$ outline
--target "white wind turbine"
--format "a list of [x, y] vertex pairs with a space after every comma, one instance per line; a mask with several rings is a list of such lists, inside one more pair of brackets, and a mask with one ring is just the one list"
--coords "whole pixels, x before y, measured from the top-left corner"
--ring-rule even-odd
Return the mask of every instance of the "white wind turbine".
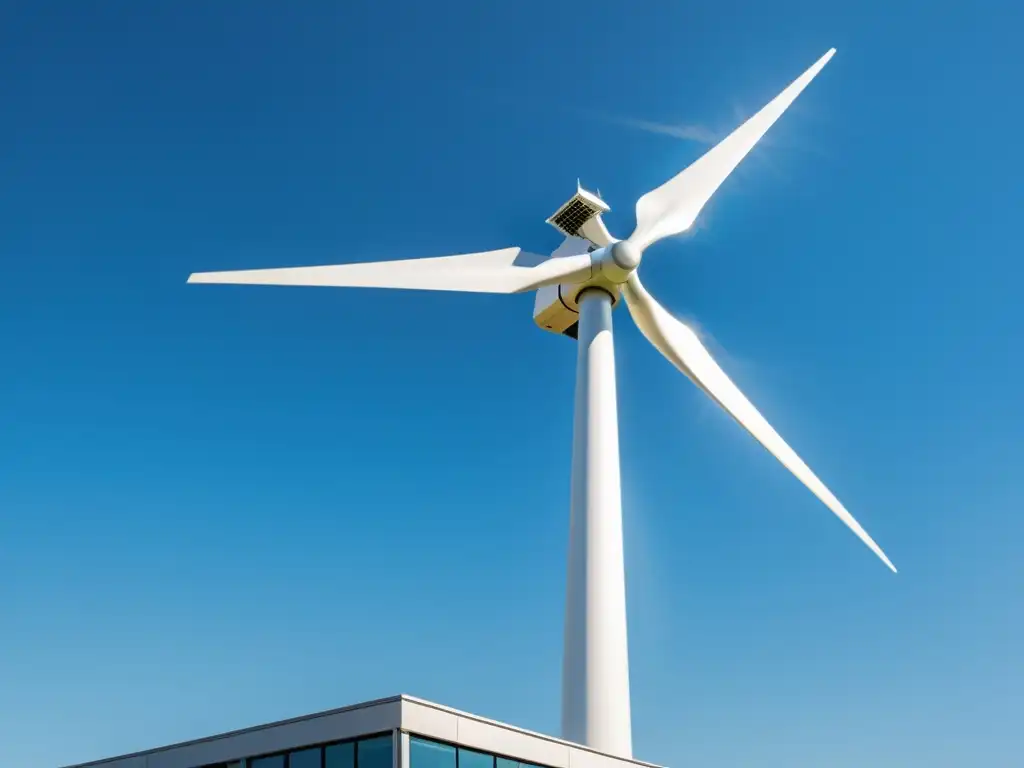
[[571, 507], [562, 687], [562, 736], [567, 739], [624, 758], [632, 755], [615, 372], [611, 312], [623, 295], [634, 322], [656, 349], [738, 422], [803, 483], [891, 569], [896, 570], [879, 546], [746, 398], [713, 359], [694, 330], [668, 313], [643, 287], [636, 271], [648, 246], [689, 229], [713, 193], [832, 57], [833, 48], [755, 115], [682, 172], [636, 202], [636, 228], [626, 240], [611, 238], [600, 217], [609, 208], [597, 197], [581, 189], [547, 221], [568, 237], [551, 257], [535, 256], [515, 247], [487, 252], [410, 260], [191, 274], [189, 282], [410, 289], [511, 294], [537, 290], [534, 319], [543, 329], [578, 338], [571, 492]]

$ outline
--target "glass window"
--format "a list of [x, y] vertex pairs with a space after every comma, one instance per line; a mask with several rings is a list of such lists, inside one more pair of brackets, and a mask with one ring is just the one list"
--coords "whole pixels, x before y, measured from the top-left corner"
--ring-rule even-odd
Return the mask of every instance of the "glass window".
[[496, 757], [496, 768], [520, 768], [520, 764], [518, 761], [507, 758], [501, 757]]
[[285, 764], [285, 755], [276, 755], [274, 756], [257, 758], [249, 760], [249, 768], [284, 768]]
[[494, 768], [494, 756], [489, 754], [478, 752], [460, 747], [458, 750], [458, 768]]
[[393, 749], [392, 734], [368, 739], [357, 742], [357, 761], [359, 768], [393, 768]]
[[410, 768], [456, 768], [456, 749], [451, 746], [413, 737], [410, 740]]
[[289, 756], [288, 764], [289, 768], [321, 768], [320, 757], [321, 751], [319, 747], [292, 752]]
[[327, 746], [324, 751], [325, 757], [324, 764], [324, 768], [354, 768], [355, 762], [355, 745], [352, 741], [348, 743], [338, 744]]

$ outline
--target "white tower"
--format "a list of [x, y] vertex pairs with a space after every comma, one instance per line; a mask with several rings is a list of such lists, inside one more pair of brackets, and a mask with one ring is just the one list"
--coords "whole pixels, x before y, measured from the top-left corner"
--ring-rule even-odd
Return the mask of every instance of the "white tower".
[[571, 504], [562, 689], [562, 737], [623, 758], [632, 758], [627, 631], [614, 348], [612, 332], [612, 295], [600, 288], [590, 288], [580, 295], [571, 492]]

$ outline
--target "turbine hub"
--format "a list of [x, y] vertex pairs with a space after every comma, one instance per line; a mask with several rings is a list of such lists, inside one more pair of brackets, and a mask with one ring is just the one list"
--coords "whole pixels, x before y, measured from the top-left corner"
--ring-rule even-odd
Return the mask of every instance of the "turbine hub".
[[642, 251], [628, 240], [614, 243], [610, 248], [611, 258], [617, 266], [627, 273], [635, 271], [639, 265], [642, 257]]
[[642, 257], [642, 250], [635, 245], [627, 241], [619, 241], [597, 251], [593, 255], [600, 272], [600, 277], [609, 282], [616, 285], [624, 283], [639, 265]]

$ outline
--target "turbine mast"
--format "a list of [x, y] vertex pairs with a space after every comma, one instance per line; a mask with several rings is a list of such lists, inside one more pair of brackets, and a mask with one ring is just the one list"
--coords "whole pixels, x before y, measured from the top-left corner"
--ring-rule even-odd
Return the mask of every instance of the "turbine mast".
[[562, 690], [562, 735], [564, 739], [630, 760], [632, 756], [626, 609], [614, 349], [612, 330], [612, 297], [602, 288], [585, 289], [578, 300], [580, 310], [573, 446], [570, 525]]

